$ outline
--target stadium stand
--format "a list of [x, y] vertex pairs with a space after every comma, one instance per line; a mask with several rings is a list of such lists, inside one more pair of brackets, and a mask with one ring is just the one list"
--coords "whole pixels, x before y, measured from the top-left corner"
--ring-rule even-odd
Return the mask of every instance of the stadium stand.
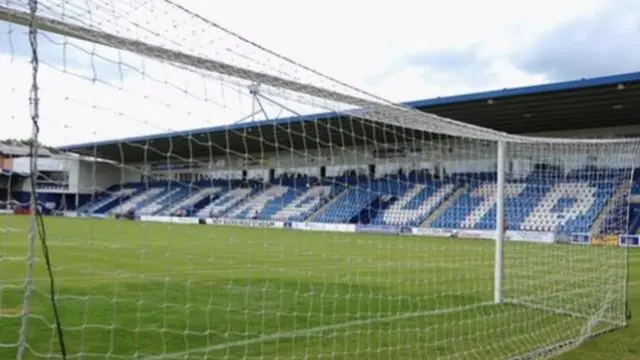
[[288, 187], [277, 185], [267, 190], [241, 205], [232, 212], [230, 217], [245, 219], [253, 218], [265, 220], [277, 220], [300, 221], [305, 219], [321, 206], [323, 202], [333, 194], [333, 188], [330, 186], [313, 186], [308, 188], [292, 187]]
[[371, 191], [367, 185], [361, 184], [354, 185], [346, 184], [347, 187], [344, 192], [325, 208], [323, 212], [316, 217], [315, 221], [329, 223], [345, 223], [358, 222], [360, 213], [365, 209], [370, 208], [376, 208], [375, 200], [379, 198], [379, 194]]
[[78, 210], [79, 213], [94, 214], [105, 214], [122, 202], [127, 200], [138, 190], [134, 187], [126, 187], [114, 186], [99, 194], [91, 201], [82, 206]]
[[[456, 164], [454, 169], [443, 163], [425, 170], [384, 175], [397, 162], [409, 166], [406, 155], [416, 149], [395, 143], [390, 133], [376, 132], [376, 124], [347, 122], [327, 133], [317, 134], [318, 144], [304, 143], [305, 149], [330, 144], [337, 149], [363, 145], [345, 143], [342, 134], [364, 129], [381, 148], [369, 151], [374, 161], [349, 165], [362, 167], [369, 176], [355, 175], [354, 169], [326, 172], [329, 167], [338, 168], [343, 160], [332, 164], [329, 157], [322, 157], [300, 172], [319, 171], [312, 176], [299, 174], [293, 169], [276, 168], [277, 161], [267, 167], [246, 164], [245, 168], [228, 165], [234, 179], [209, 179], [188, 184], [173, 183], [127, 184], [110, 188], [79, 209], [84, 214], [112, 214], [134, 208], [138, 214], [159, 215], [179, 214], [183, 216], [335, 223], [355, 223], [386, 226], [417, 226], [448, 229], [457, 228], [486, 230], [495, 228], [496, 209], [495, 205], [496, 177], [495, 169], [464, 160], [470, 154], [455, 155], [456, 146], [446, 149]], [[559, 233], [618, 233], [630, 227], [633, 233], [640, 230], [640, 171], [636, 171], [633, 184], [622, 181], [624, 174], [612, 169], [585, 168], [568, 171], [552, 165], [540, 164], [533, 171], [518, 169], [512, 170], [524, 178], [507, 177], [505, 210], [508, 229], [514, 230], [553, 231]], [[597, 125], [607, 129], [637, 124], [636, 119], [613, 119], [614, 114], [597, 115], [590, 111], [580, 114], [572, 112], [573, 123], [560, 111], [550, 111], [535, 121], [512, 122], [514, 106], [496, 102], [490, 111], [486, 106], [487, 101], [510, 96], [516, 101], [542, 103], [542, 109], [565, 106], [563, 98], [551, 96], [560, 90], [575, 92], [576, 99], [599, 96], [605, 85], [616, 105], [625, 99], [619, 97], [621, 83], [625, 90], [638, 81], [638, 74], [600, 79], [592, 83], [579, 82], [475, 94], [407, 103], [407, 106], [429, 112], [447, 111], [445, 115], [498, 130], [513, 133], [543, 133], [547, 131], [563, 131], [571, 137], [578, 121], [588, 117], [592, 128]], [[278, 146], [267, 149], [261, 136], [245, 144], [241, 133], [229, 132], [227, 127], [203, 129], [201, 135], [206, 134], [229, 153], [279, 152]], [[299, 128], [286, 130], [281, 136], [297, 132], [305, 134], [304, 126], [332, 121], [334, 114], [318, 117], [295, 117], [277, 120]], [[141, 154], [134, 145], [127, 152], [126, 163], [151, 162], [152, 167], [165, 162], [161, 154]], [[101, 156], [108, 160], [121, 161], [122, 156], [118, 141], [99, 144]], [[191, 144], [191, 137], [181, 133], [175, 137], [153, 137], [169, 144]], [[83, 144], [63, 149], [92, 155], [97, 151], [95, 144]], [[255, 178], [246, 171], [271, 171], [269, 181], [245, 180]], [[261, 131], [270, 127], [272, 123], [248, 124], [233, 124], [234, 129], [256, 128]], [[631, 136], [628, 127], [606, 131], [608, 137]], [[198, 180], [225, 169], [218, 168], [198, 169]], [[185, 181], [193, 176], [175, 163], [178, 174], [186, 177], [171, 179]], [[211, 155], [201, 148], [195, 153], [182, 154], [183, 158]], [[561, 166], [582, 166], [586, 163], [570, 159]], [[134, 139], [126, 142], [143, 146], [144, 140]], [[589, 131], [588, 137], [602, 135], [597, 131]], [[537, 96], [549, 97], [550, 101], [537, 101]], [[303, 144], [294, 143], [286, 145], [296, 149]], [[167, 169], [162, 167], [153, 168], [160, 174]], [[297, 159], [294, 163], [302, 166], [305, 159]], [[628, 199], [623, 194], [630, 192], [635, 195]], [[601, 160], [590, 163], [605, 165]], [[340, 171], [352, 172], [339, 176]], [[329, 142], [324, 135], [333, 136]]]
[[153, 199], [137, 209], [137, 214], [153, 215], [164, 208], [172, 204], [181, 199], [189, 193], [189, 187], [182, 185], [169, 185], [168, 189], [159, 196]]
[[[384, 176], [326, 175], [314, 177], [298, 174], [274, 174], [282, 169], [268, 168], [274, 172], [269, 181], [240, 180], [238, 173], [235, 180], [224, 179], [201, 181], [190, 185], [177, 183], [127, 184], [109, 189], [78, 209], [83, 214], [112, 214], [134, 208], [138, 214], [167, 215], [178, 213], [187, 216], [334, 223], [356, 223], [387, 226], [419, 226], [440, 228], [493, 229], [495, 225], [496, 174], [491, 171], [483, 172], [473, 164], [467, 170], [464, 165], [448, 174], [446, 165], [435, 175], [425, 170]], [[623, 232], [622, 227], [630, 227], [632, 232], [640, 231], [640, 171], [636, 171], [633, 184], [622, 181], [625, 174], [609, 169], [585, 168], [568, 171], [549, 165], [540, 165], [524, 178], [507, 178], [505, 211], [509, 230], [553, 231], [560, 233], [589, 232], [611, 233]], [[555, 111], [534, 122], [513, 122], [511, 128], [500, 128], [500, 124], [513, 117], [513, 106], [496, 104], [490, 112], [486, 107], [486, 101], [504, 96], [535, 96], [570, 90], [585, 98], [601, 91], [604, 85], [610, 86], [611, 97], [618, 103], [619, 86], [630, 82], [628, 75], [601, 79], [590, 85], [579, 82], [504, 92], [500, 91], [407, 103], [408, 106], [428, 111], [450, 106], [450, 117], [467, 121], [487, 121], [480, 125], [514, 133], [531, 133], [562, 130], [571, 135], [575, 122], [559, 125], [567, 116]], [[205, 130], [231, 152], [265, 151], [264, 144], [259, 141], [250, 149], [240, 145], [240, 138], [228, 138], [227, 128]], [[402, 152], [395, 153], [392, 149], [377, 149], [370, 154], [377, 159], [391, 159], [387, 165], [404, 161]], [[115, 143], [100, 144], [102, 156], [119, 162], [122, 154]], [[612, 127], [612, 113], [602, 117], [589, 113], [573, 114], [577, 120], [588, 117], [603, 127]], [[278, 120], [302, 126], [308, 121], [323, 122], [325, 118], [303, 117]], [[132, 149], [129, 164], [144, 161], [156, 162], [165, 159], [143, 157]], [[69, 151], [85, 151], [92, 155], [96, 150], [94, 144], [65, 148]], [[377, 144], [389, 145], [394, 141], [383, 134], [369, 131], [377, 136], [374, 140]], [[345, 126], [367, 127], [371, 125], [346, 122], [339, 127], [339, 134], [353, 132]], [[634, 135], [621, 128], [612, 137]], [[328, 167], [329, 161], [320, 160], [312, 168]], [[178, 137], [186, 145], [191, 139], [183, 134]], [[349, 144], [330, 142], [335, 146], [349, 147]], [[545, 109], [553, 105], [548, 102], [539, 102]], [[257, 167], [252, 165], [246, 168], [242, 177], [246, 179], [246, 171]], [[636, 124], [633, 118], [630, 124], [617, 122], [616, 126]], [[630, 191], [634, 195], [629, 199], [622, 195]], [[620, 218], [629, 219], [628, 223], [621, 224]], [[557, 98], [558, 108], [565, 105]], [[238, 128], [246, 128], [247, 124], [237, 124]], [[254, 125], [260, 130], [266, 125]], [[524, 97], [517, 100], [530, 101]], [[189, 153], [184, 158], [196, 155]], [[268, 151], [278, 151], [277, 147]]]
[[122, 213], [132, 210], [138, 210], [147, 204], [162, 196], [169, 191], [167, 188], [160, 185], [156, 185], [153, 187], [146, 188], [141, 184], [137, 186], [137, 191], [134, 191], [128, 199], [122, 201], [114, 207], [110, 209], [109, 213], [112, 214]]
[[290, 189], [282, 198], [283, 207], [275, 201], [266, 205], [261, 217], [276, 220], [301, 221], [307, 219], [310, 215], [316, 211], [331, 198], [336, 195], [339, 191], [337, 187], [329, 186], [316, 186], [310, 187], [307, 191], [301, 192], [294, 188]]
[[284, 186], [274, 185], [265, 189], [233, 209], [229, 211], [228, 218], [238, 218], [243, 219], [258, 218], [259, 213], [263, 211], [266, 204], [272, 202], [280, 200], [287, 192], [289, 188]]
[[206, 204], [200, 204], [193, 209], [198, 211], [194, 213], [200, 217], [219, 217], [223, 215], [258, 191], [259, 191], [257, 187], [237, 187], [235, 188], [222, 188], [220, 192]]
[[418, 226], [452, 193], [455, 188], [454, 184], [431, 181], [414, 183], [399, 181], [387, 180], [389, 181], [379, 183], [379, 188], [374, 190], [383, 197], [379, 202], [380, 206], [372, 218], [371, 223], [377, 225]]
[[[513, 180], [505, 185], [505, 211], [509, 229], [516, 230], [551, 231], [563, 233], [588, 232], [598, 216], [605, 208], [609, 200], [622, 184], [622, 174], [615, 170], [582, 169], [569, 172], [566, 176], [560, 173], [551, 174], [533, 171], [524, 181]], [[471, 186], [469, 191], [464, 194], [437, 219], [431, 224], [436, 227], [447, 228], [490, 229], [495, 228], [495, 182], [489, 180]], [[596, 178], [610, 180], [597, 182], [591, 181]]]
[[[430, 215], [435, 215], [430, 227], [457, 229], [494, 229], [496, 213], [495, 202], [496, 184], [495, 173], [455, 173], [439, 181], [424, 172], [419, 176], [414, 172], [408, 176], [392, 175], [377, 179], [348, 176], [326, 179], [281, 177], [270, 182], [215, 180], [191, 186], [174, 183], [155, 183], [146, 188], [141, 184], [128, 184], [120, 188], [112, 188], [78, 210], [84, 213], [109, 214], [121, 213], [133, 208], [138, 215], [171, 214], [184, 209], [186, 216], [292, 221], [305, 221], [313, 216], [315, 222], [332, 223], [352, 223], [400, 226], [421, 226]], [[513, 230], [550, 231], [560, 233], [583, 233], [595, 230], [606, 233], [618, 233], [623, 231], [619, 222], [620, 214], [629, 211], [630, 227], [635, 234], [640, 226], [640, 201], [628, 201], [624, 195], [629, 191], [640, 196], [640, 171], [631, 185], [624, 180], [630, 175], [617, 170], [589, 168], [572, 170], [565, 174], [562, 170], [545, 169], [531, 172], [525, 179], [510, 179], [505, 188], [506, 201], [505, 208], [508, 227]], [[458, 197], [451, 196], [460, 190]]]
[[156, 214], [165, 215], [169, 215], [174, 213], [179, 210], [193, 211], [198, 208], [209, 204], [223, 192], [223, 188], [217, 187], [206, 187], [204, 188], [195, 186], [188, 189], [187, 192], [183, 197], [172, 200], [167, 200], [163, 209], [157, 211]]

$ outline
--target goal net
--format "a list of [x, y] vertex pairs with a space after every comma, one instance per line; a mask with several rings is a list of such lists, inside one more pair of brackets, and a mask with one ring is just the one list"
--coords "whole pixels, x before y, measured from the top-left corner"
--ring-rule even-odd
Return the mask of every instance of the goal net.
[[[574, 348], [595, 335], [626, 325], [627, 247], [618, 246], [619, 236], [627, 233], [630, 185], [640, 149], [638, 140], [584, 140], [523, 137], [470, 125], [402, 106], [350, 86], [251, 42], [173, 1], [51, 0], [6, 0], [0, 3], [0, 50], [2, 114], [11, 137], [32, 139], [23, 146], [10, 142], [15, 151], [2, 159], [3, 168], [0, 231], [0, 359], [313, 359], [328, 358], [521, 359], [550, 357]], [[81, 144], [57, 149], [28, 145], [36, 142], [46, 145]]]

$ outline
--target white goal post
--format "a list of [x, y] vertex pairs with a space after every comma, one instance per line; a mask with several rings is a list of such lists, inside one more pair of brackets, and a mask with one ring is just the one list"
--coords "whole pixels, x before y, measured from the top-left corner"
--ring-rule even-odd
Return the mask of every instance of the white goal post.
[[[0, 227], [0, 358], [35, 359], [318, 359], [322, 358], [513, 359], [549, 358], [572, 349], [592, 337], [627, 325], [628, 248], [618, 241], [629, 229], [629, 200], [640, 151], [640, 139], [577, 139], [532, 137], [505, 133], [441, 117], [389, 101], [313, 70], [242, 37], [170, 0], [129, 2], [110, 0], [9, 0], [0, 4], [0, 20], [7, 23], [0, 60], [9, 90], [0, 94], [12, 106], [0, 111], [0, 116], [33, 132], [32, 143], [90, 143], [60, 162], [71, 182], [64, 188], [38, 177], [59, 170], [33, 165], [26, 177], [11, 178], [7, 199], [32, 203], [30, 218], [2, 215]], [[40, 218], [34, 211], [44, 199], [70, 207], [63, 217]], [[384, 232], [386, 236], [362, 234], [367, 231]], [[213, 130], [184, 130], [219, 125]], [[142, 221], [115, 221], [130, 216]]]

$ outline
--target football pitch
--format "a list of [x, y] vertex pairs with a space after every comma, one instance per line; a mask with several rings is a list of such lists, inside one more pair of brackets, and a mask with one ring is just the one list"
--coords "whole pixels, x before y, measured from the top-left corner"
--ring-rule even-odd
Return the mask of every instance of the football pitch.
[[[46, 233], [57, 286], [56, 292], [69, 359], [505, 359], [581, 336], [587, 323], [601, 330], [623, 320], [625, 299], [623, 293], [626, 254], [621, 248], [517, 243], [505, 242], [504, 288], [507, 304], [493, 305], [494, 244], [490, 241], [342, 233], [302, 232], [292, 230], [158, 224], [125, 221], [45, 217]], [[0, 359], [15, 359], [21, 321], [26, 266], [28, 217], [4, 216], [0, 218]], [[40, 244], [36, 243], [30, 311], [27, 326], [27, 359], [55, 358], [59, 353], [49, 295], [49, 284]], [[559, 357], [563, 359], [636, 359], [640, 354], [640, 327], [633, 318], [629, 327], [596, 338]], [[640, 307], [640, 251], [631, 250], [629, 298], [632, 311]]]

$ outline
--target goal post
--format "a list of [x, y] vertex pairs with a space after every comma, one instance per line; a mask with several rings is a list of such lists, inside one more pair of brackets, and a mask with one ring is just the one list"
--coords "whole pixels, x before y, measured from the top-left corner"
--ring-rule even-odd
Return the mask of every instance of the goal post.
[[[9, 215], [30, 212], [22, 207], [3, 212], [0, 224], [0, 359], [224, 359], [319, 358], [515, 359], [546, 358], [570, 350], [596, 334], [625, 326], [629, 248], [616, 242], [629, 228], [629, 195], [640, 150], [640, 139], [597, 140], [531, 137], [500, 132], [408, 108], [332, 78], [267, 49], [171, 1], [59, 0], [11, 0], [1, 3], [0, 68], [7, 81], [0, 95], [10, 106], [0, 108], [0, 115], [33, 141], [46, 144], [82, 144], [30, 163], [22, 156], [12, 159], [14, 172], [27, 176], [9, 178], [7, 200], [32, 205], [31, 216]], [[40, 218], [34, 209], [50, 203], [58, 216]], [[30, 90], [40, 102], [29, 101]], [[42, 250], [48, 246], [50, 265]]]
[[503, 275], [504, 245], [505, 225], [504, 221], [505, 217], [504, 205], [505, 201], [504, 193], [505, 183], [505, 176], [506, 146], [504, 141], [498, 141], [497, 148], [497, 164], [496, 169], [497, 173], [496, 194], [496, 214], [495, 257], [494, 264], [495, 268], [494, 279], [494, 302], [497, 304], [503, 304]]

